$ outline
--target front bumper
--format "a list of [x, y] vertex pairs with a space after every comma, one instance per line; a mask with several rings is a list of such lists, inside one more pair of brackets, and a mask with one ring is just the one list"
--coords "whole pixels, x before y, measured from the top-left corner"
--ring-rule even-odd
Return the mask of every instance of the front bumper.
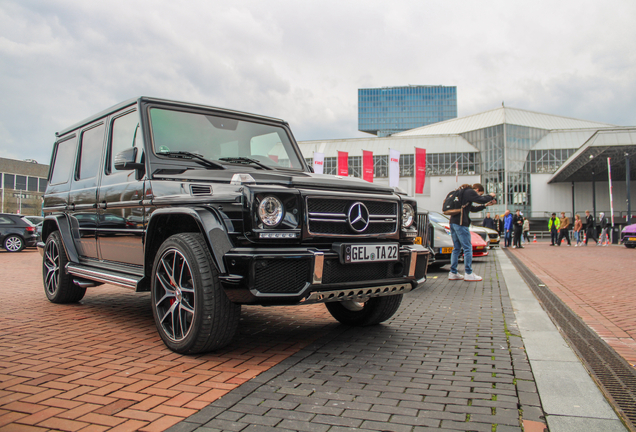
[[622, 240], [622, 244], [629, 246], [636, 245], [636, 233], [627, 233], [629, 234], [624, 234]]
[[224, 257], [225, 265], [230, 273], [219, 277], [225, 291], [231, 301], [241, 304], [277, 305], [365, 299], [371, 297], [401, 294], [421, 287], [426, 279], [429, 250], [419, 245], [400, 246], [398, 261], [343, 264], [338, 253], [333, 250], [310, 248], [283, 248], [273, 249], [251, 248], [236, 248], [229, 251]]

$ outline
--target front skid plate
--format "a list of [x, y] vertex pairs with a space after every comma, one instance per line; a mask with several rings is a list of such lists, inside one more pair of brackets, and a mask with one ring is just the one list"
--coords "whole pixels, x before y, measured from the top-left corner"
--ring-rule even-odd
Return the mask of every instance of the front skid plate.
[[365, 301], [372, 297], [388, 296], [392, 295], [403, 294], [411, 291], [413, 288], [411, 283], [399, 284], [368, 288], [345, 289], [330, 291], [314, 292], [300, 302], [300, 304], [322, 303], [338, 301], [344, 301], [351, 300], [361, 302]]

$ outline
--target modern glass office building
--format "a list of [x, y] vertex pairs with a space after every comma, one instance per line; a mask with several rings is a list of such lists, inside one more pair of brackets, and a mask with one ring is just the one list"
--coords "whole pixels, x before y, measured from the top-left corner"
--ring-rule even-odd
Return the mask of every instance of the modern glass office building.
[[358, 90], [358, 127], [360, 131], [383, 137], [396, 133], [447, 120], [457, 118], [457, 90], [455, 86], [431, 86], [412, 85], [401, 87], [366, 88]]

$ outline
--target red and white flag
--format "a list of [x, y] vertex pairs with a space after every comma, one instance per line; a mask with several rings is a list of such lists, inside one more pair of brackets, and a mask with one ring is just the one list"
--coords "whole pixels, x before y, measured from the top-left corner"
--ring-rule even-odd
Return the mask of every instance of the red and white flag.
[[313, 167], [314, 173], [321, 174], [325, 173], [324, 172], [324, 153], [314, 152], [313, 161]]
[[338, 151], [338, 175], [343, 176], [348, 176], [348, 152], [346, 152]]
[[426, 168], [426, 149], [416, 148], [415, 149], [415, 193], [422, 194], [425, 182]]
[[399, 166], [400, 152], [393, 149], [389, 149], [389, 187], [399, 187], [399, 176], [400, 178]]
[[370, 151], [363, 150], [363, 156], [362, 160], [363, 164], [363, 179], [369, 182], [373, 182], [374, 172], [373, 153]]

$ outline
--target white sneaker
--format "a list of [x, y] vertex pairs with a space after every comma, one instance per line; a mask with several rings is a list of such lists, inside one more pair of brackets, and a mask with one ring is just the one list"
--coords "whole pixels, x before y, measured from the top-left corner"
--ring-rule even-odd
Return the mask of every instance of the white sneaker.
[[579, 245], [578, 243], [573, 246], [577, 247], [579, 246]]
[[482, 277], [475, 274], [476, 273], [472, 273], [470, 274], [465, 274], [464, 279], [464, 281], [481, 281], [482, 279]]
[[451, 280], [462, 280], [464, 279], [464, 275], [457, 273], [455, 273], [449, 272], [448, 279]]
[[516, 245], [513, 245], [513, 249], [516, 248]]

